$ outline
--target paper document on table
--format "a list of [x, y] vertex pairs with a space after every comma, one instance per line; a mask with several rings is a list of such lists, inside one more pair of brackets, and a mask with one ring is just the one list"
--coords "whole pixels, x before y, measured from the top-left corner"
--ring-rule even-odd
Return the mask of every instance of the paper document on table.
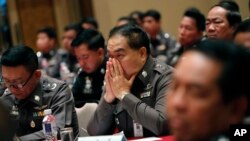
[[118, 134], [120, 135], [116, 135], [102, 136], [94, 136], [84, 137], [80, 137], [79, 136], [78, 141], [127, 141], [124, 135]]

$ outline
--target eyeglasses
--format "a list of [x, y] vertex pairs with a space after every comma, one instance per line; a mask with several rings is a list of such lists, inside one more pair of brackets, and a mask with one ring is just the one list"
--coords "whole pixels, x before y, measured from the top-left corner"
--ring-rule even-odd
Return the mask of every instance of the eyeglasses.
[[7, 82], [1, 77], [0, 83], [1, 81], [2, 86], [4, 86], [10, 89], [10, 88], [19, 89], [23, 89], [21, 88], [25, 87], [25, 85], [29, 82], [35, 71], [33, 71], [25, 82], [26, 83], [20, 84], [22, 83], [11, 83]]

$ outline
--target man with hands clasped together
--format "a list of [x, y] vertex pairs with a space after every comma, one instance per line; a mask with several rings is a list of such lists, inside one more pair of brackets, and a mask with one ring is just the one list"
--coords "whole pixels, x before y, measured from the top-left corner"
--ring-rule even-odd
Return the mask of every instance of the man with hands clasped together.
[[89, 123], [87, 128], [90, 135], [102, 135], [113, 134], [116, 127], [119, 131], [123, 131], [126, 137], [134, 137], [157, 136], [163, 135], [168, 133], [165, 114], [165, 104], [164, 100], [166, 91], [169, 85], [172, 72], [172, 68], [164, 63], [152, 58], [150, 55], [149, 43], [149, 39], [146, 33], [140, 27], [129, 25], [116, 27], [111, 30], [108, 41], [107, 49], [109, 57], [110, 57], [107, 63], [105, 78], [105, 89], [98, 107], [93, 117]]

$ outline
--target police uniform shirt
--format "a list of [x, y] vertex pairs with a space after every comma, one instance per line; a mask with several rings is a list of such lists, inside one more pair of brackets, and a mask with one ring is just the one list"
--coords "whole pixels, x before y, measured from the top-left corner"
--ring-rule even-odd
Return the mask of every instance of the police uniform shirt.
[[206, 40], [206, 37], [202, 37], [202, 38], [196, 41], [196, 42], [189, 46], [184, 47], [180, 45], [175, 48], [172, 49], [168, 51], [169, 53], [168, 57], [167, 64], [174, 67], [179, 59], [180, 57], [184, 52], [185, 51], [190, 48], [192, 48], [196, 46], [198, 46], [196, 45], [205, 40]]
[[108, 103], [102, 98], [95, 113], [93, 118], [90, 121], [88, 127], [88, 133], [91, 135], [95, 135], [112, 134], [116, 126], [120, 130], [118, 131], [123, 131], [126, 137], [134, 137], [133, 124], [134, 121], [141, 124], [143, 127], [143, 136], [155, 136], [166, 135], [168, 132], [166, 124], [165, 109], [165, 95], [171, 79], [171, 75], [173, 70], [172, 67], [166, 65], [151, 57], [149, 57], [141, 72], [137, 76], [134, 81], [131, 89], [131, 93], [125, 96], [122, 101], [118, 101], [111, 104]]
[[39, 65], [39, 69], [40, 67], [43, 72], [43, 74], [45, 74], [51, 77], [56, 78], [60, 78], [60, 71], [59, 73], [61, 59], [61, 55], [59, 54], [57, 49], [54, 49], [49, 52], [50, 53], [44, 54], [46, 53], [37, 52], [38, 59]]
[[67, 51], [68, 50], [63, 49], [59, 49], [58, 52], [58, 53], [60, 56], [60, 58], [61, 62], [65, 62], [70, 72], [77, 73], [77, 72], [79, 69], [79, 65], [78, 65], [76, 57], [72, 54]]
[[106, 64], [106, 59], [107, 61], [106, 57], [103, 62], [99, 68], [94, 72], [89, 74], [81, 70], [77, 77], [72, 89], [73, 94], [75, 102], [75, 107], [79, 107], [78, 108], [82, 107], [85, 103], [90, 102], [94, 102], [98, 103], [100, 99], [103, 89], [103, 83], [105, 74]]
[[151, 50], [151, 54], [153, 57], [158, 59], [166, 63], [167, 63], [167, 62], [169, 58], [169, 51], [179, 46], [179, 42], [178, 44], [175, 39], [174, 39], [167, 33], [165, 33], [161, 31], [156, 37], [155, 39], [151, 39], [150, 50]]
[[23, 100], [19, 100], [15, 99], [14, 94], [13, 96], [7, 88], [4, 94], [1, 98], [5, 103], [10, 110], [12, 116], [12, 120], [16, 123], [16, 135], [22, 140], [37, 140], [44, 139], [44, 135], [42, 131], [42, 120], [44, 116], [44, 109], [52, 109], [52, 113], [56, 118], [56, 123], [58, 128], [73, 127], [75, 137], [78, 133], [78, 124], [76, 112], [74, 108], [74, 102], [73, 97], [70, 90], [67, 85], [63, 82], [52, 78], [42, 77], [40, 81], [35, 89], [29, 97]]

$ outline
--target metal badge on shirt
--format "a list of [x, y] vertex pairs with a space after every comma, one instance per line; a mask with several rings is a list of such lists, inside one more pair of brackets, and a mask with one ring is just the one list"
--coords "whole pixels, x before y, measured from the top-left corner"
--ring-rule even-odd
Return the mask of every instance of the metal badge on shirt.
[[88, 76], [86, 77], [85, 78], [85, 85], [83, 91], [84, 94], [91, 94], [93, 90], [92, 89], [92, 81]]
[[133, 120], [133, 124], [134, 136], [137, 137], [143, 137], [143, 129], [142, 125], [138, 123]]
[[36, 126], [35, 122], [32, 120], [30, 124], [31, 128], [35, 128]]

